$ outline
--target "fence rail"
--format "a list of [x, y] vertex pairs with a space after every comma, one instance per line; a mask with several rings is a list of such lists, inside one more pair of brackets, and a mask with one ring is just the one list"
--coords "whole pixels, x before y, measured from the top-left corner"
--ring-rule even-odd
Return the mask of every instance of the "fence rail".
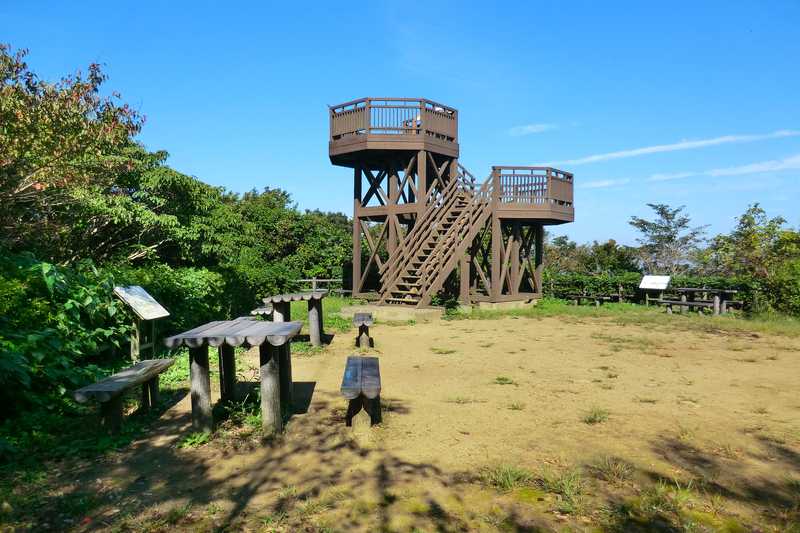
[[539, 205], [549, 205], [572, 206], [573, 202], [573, 174], [548, 167], [527, 167], [493, 166], [493, 175], [496, 194], [496, 198], [499, 203], [509, 203]]
[[453, 108], [425, 99], [391, 98], [365, 98], [330, 107], [330, 139], [334, 141], [354, 135], [374, 134], [379, 135], [425, 135], [452, 142], [457, 141], [457, 110]]

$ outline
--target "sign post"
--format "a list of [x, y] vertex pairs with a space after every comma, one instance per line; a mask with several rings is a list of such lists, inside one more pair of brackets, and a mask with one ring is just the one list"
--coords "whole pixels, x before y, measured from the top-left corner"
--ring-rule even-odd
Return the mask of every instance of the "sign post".
[[159, 344], [156, 340], [156, 320], [169, 316], [169, 312], [140, 286], [116, 286], [114, 290], [115, 295], [132, 309], [136, 317], [133, 326], [134, 326], [130, 341], [130, 351], [131, 359], [135, 362], [139, 361], [141, 356], [145, 354], [151, 358], [156, 357]]

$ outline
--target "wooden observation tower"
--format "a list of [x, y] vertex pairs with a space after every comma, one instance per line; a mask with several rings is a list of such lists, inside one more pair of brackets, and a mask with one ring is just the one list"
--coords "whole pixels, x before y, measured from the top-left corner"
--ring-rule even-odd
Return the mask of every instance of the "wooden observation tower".
[[426, 99], [396, 98], [365, 98], [330, 107], [329, 157], [333, 164], [354, 169], [353, 256], [353, 296], [376, 297], [379, 303], [425, 307], [442, 289], [457, 294], [461, 303], [523, 301], [541, 297], [544, 226], [574, 221], [573, 175], [549, 167], [493, 166], [490, 176], [481, 184], [459, 163], [458, 110]]

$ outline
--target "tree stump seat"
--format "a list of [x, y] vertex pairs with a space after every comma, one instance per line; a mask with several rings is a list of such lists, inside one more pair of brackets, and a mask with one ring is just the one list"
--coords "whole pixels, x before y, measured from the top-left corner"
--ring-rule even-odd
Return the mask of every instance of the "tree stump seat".
[[124, 393], [131, 388], [141, 385], [142, 389], [140, 406], [143, 411], [158, 404], [159, 398], [159, 375], [174, 364], [174, 359], [154, 359], [141, 361], [130, 367], [95, 383], [74, 391], [73, 396], [78, 403], [85, 403], [94, 400], [100, 403], [102, 423], [110, 432], [115, 433], [120, 430], [122, 418], [122, 398]]
[[355, 340], [355, 347], [374, 347], [374, 341], [369, 332], [369, 326], [373, 324], [374, 321], [372, 313], [355, 313], [353, 317], [353, 325], [359, 328], [357, 336]]
[[341, 395], [349, 401], [346, 417], [346, 426], [352, 426], [352, 419], [363, 408], [370, 417], [370, 426], [381, 423], [381, 413], [380, 400], [381, 382], [378, 357], [348, 356], [341, 387]]

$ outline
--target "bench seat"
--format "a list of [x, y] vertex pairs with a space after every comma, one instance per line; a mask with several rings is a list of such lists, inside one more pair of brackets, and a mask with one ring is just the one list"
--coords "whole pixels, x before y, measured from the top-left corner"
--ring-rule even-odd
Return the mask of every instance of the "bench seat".
[[369, 328], [374, 322], [372, 313], [355, 313], [353, 317], [353, 325], [359, 328], [357, 336], [355, 340], [355, 347], [361, 347], [367, 346], [370, 347], [374, 347], [374, 341], [369, 332]]
[[372, 426], [381, 422], [380, 396], [381, 388], [381, 382], [379, 366], [379, 361], [377, 357], [348, 356], [340, 391], [343, 397], [349, 401], [346, 419], [346, 426], [352, 426], [352, 418], [363, 408], [369, 414]]
[[131, 388], [142, 385], [141, 408], [146, 409], [157, 404], [159, 395], [159, 375], [175, 363], [173, 359], [155, 359], [141, 361], [128, 368], [97, 382], [74, 391], [73, 396], [77, 403], [86, 403], [93, 400], [100, 403], [103, 423], [111, 432], [117, 432], [121, 426], [122, 412], [122, 394]]

